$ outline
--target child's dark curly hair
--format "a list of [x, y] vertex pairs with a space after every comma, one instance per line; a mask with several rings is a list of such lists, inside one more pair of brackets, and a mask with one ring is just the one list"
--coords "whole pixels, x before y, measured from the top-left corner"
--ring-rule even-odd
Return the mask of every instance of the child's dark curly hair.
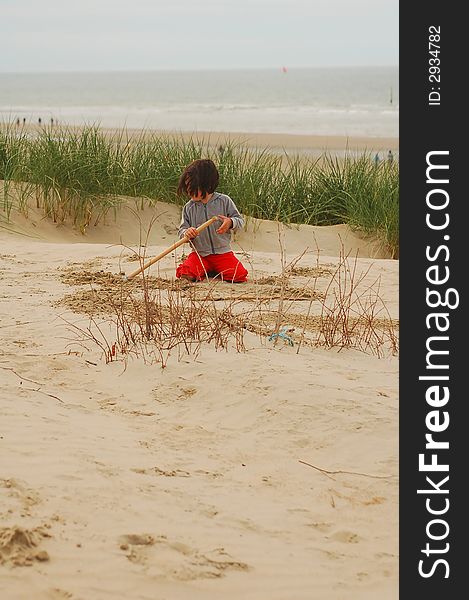
[[200, 190], [204, 198], [215, 191], [219, 181], [219, 173], [213, 161], [209, 159], [198, 159], [190, 163], [185, 169], [179, 179], [177, 190], [177, 194], [184, 195], [191, 197], [196, 196]]

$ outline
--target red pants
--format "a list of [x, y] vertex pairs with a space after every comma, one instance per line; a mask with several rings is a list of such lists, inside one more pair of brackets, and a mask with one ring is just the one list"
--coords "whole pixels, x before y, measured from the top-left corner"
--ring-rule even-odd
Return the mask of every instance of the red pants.
[[232, 282], [245, 282], [248, 272], [232, 252], [220, 254], [213, 254], [203, 257], [199, 256], [196, 252], [191, 252], [184, 262], [177, 267], [176, 273], [176, 277], [179, 278], [183, 275], [187, 275], [194, 278], [199, 281], [205, 278], [207, 274], [217, 273], [222, 280]]

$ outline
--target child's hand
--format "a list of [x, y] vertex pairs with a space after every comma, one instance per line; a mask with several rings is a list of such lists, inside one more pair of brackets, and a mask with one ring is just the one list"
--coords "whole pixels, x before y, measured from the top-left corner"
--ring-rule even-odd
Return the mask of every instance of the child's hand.
[[192, 239], [198, 236], [199, 234], [199, 233], [196, 228], [192, 227], [191, 227], [186, 230], [184, 235], [189, 239]]
[[233, 225], [232, 219], [228, 217], [222, 215], [218, 215], [218, 218], [223, 221], [222, 225], [215, 231], [219, 234], [223, 234], [227, 232]]

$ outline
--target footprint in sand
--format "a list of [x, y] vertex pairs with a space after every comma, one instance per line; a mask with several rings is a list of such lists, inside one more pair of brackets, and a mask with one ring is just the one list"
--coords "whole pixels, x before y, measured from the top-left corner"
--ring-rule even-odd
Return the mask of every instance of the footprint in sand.
[[190, 473], [186, 471], [178, 469], [172, 470], [165, 470], [156, 466], [154, 467], [145, 469], [143, 468], [134, 468], [130, 470], [136, 473], [148, 475], [149, 474], [154, 474], [158, 476], [171, 477], [190, 477]]
[[119, 537], [119, 548], [125, 552], [129, 561], [137, 564], [144, 565], [147, 572], [160, 579], [186, 581], [204, 578], [219, 578], [224, 576], [229, 570], [246, 571], [250, 568], [246, 563], [234, 560], [222, 547], [202, 553], [186, 544], [178, 541], [169, 541], [166, 536], [154, 536], [150, 534], [128, 534]]
[[120, 549], [126, 552], [126, 557], [130, 562], [138, 564], [145, 565], [147, 561], [147, 554], [145, 551], [146, 547], [154, 545], [156, 540], [151, 534], [129, 534], [120, 536], [118, 540]]
[[344, 543], [357, 543], [361, 540], [358, 535], [352, 532], [344, 530], [340, 530], [342, 531], [338, 531], [331, 535], [329, 539], [337, 541]]
[[152, 390], [152, 395], [156, 401], [164, 404], [167, 403], [171, 403], [175, 401], [185, 400], [191, 397], [197, 393], [197, 388], [190, 386], [184, 387], [177, 384], [176, 387], [176, 391], [170, 386], [167, 390], [160, 387]]
[[11, 515], [19, 512], [21, 516], [29, 516], [32, 508], [40, 502], [40, 496], [33, 490], [28, 488], [26, 484], [16, 479], [11, 478], [9, 479], [0, 479], [0, 504], [1, 510], [0, 514], [7, 512]]
[[74, 595], [70, 592], [68, 592], [59, 588], [54, 588], [49, 591], [49, 596], [50, 600], [63, 600], [72, 599]]
[[141, 545], [143, 546], [148, 545], [152, 545], [155, 543], [155, 539], [149, 534], [129, 534], [127, 535], [120, 536], [119, 540], [121, 545]]
[[198, 390], [194, 387], [189, 387], [185, 388], [181, 388], [181, 393], [178, 397], [178, 399], [186, 399], [194, 395], [197, 391]]
[[311, 527], [322, 533], [328, 533], [333, 525], [332, 523], [324, 522], [314, 522], [312, 523], [308, 523], [307, 526]]

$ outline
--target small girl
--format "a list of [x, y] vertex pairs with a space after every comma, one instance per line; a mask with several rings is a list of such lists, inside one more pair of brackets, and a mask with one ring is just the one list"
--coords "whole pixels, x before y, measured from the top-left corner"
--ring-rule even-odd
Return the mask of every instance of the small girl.
[[[219, 173], [213, 161], [206, 159], [200, 159], [194, 161], [187, 166], [179, 180], [177, 194], [187, 195], [190, 199], [183, 207], [181, 223], [178, 232], [180, 238], [188, 237], [193, 250], [185, 260], [177, 268], [175, 277], [195, 281], [203, 280], [206, 276], [219, 276], [222, 280], [235, 283], [246, 281], [248, 272], [231, 250], [231, 231], [241, 229], [244, 225], [244, 220], [230, 197], [215, 191], [219, 181]], [[195, 228], [216, 215], [222, 224], [213, 223], [200, 233]]]

